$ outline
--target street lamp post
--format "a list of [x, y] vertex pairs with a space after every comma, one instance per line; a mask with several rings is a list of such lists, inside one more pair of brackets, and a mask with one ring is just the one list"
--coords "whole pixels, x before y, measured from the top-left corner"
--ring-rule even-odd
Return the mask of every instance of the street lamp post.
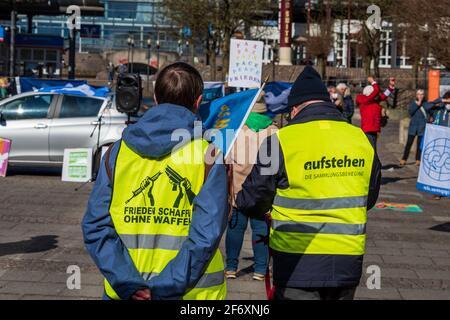
[[158, 34], [158, 38], [156, 42], [157, 56], [157, 67], [159, 71], [160, 63], [160, 43], [159, 36]]
[[135, 44], [134, 39], [132, 36], [131, 45], [131, 73], [133, 73], [134, 69], [133, 71], [134, 57], [134, 48]]
[[182, 58], [183, 49], [182, 48], [182, 41], [180, 38], [178, 41], [178, 52], [180, 59], [180, 61], [184, 60]]
[[147, 94], [149, 94], [150, 90], [150, 85], [149, 87], [150, 82], [149, 78], [150, 74], [150, 66], [151, 54], [151, 50], [152, 42], [150, 36], [147, 40], [148, 57], [147, 70]]
[[128, 57], [127, 61], [128, 65], [128, 73], [130, 73], [130, 58], [131, 48], [132, 40], [131, 33], [128, 37], [127, 41], [128, 47]]

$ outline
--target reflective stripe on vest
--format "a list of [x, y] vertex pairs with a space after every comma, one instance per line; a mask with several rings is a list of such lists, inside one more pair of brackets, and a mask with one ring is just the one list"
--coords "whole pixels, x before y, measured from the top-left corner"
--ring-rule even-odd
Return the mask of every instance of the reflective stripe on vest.
[[[122, 141], [118, 154], [114, 171], [113, 192], [110, 209], [110, 213], [116, 230], [122, 242], [127, 249], [132, 260], [144, 280], [148, 280], [159, 275], [170, 261], [175, 258], [188, 236], [193, 210], [193, 202], [195, 197], [200, 191], [204, 181], [204, 156], [208, 146], [207, 142], [203, 140], [195, 140], [178, 149], [168, 156], [160, 159], [143, 158], [134, 152]], [[219, 250], [216, 250], [201, 278], [196, 284], [194, 288], [187, 289], [182, 298], [192, 300], [203, 299], [226, 299], [226, 287], [223, 260]], [[111, 299], [119, 299], [117, 294], [105, 279], [105, 292]]]
[[[222, 271], [217, 271], [219, 272], [208, 273], [203, 275], [196, 284], [194, 288], [208, 288], [210, 287], [222, 285], [224, 282], [224, 272]], [[141, 276], [147, 281], [159, 275], [160, 274], [155, 272], [153, 273], [141, 273]]]
[[313, 121], [307, 123], [288, 126], [280, 130], [277, 135], [283, 154], [289, 185], [288, 189], [278, 189], [273, 203], [272, 222], [270, 237], [270, 247], [280, 252], [302, 254], [343, 255], [363, 255], [365, 250], [366, 210], [374, 152], [367, 138], [360, 129], [343, 122], [331, 121]]
[[296, 199], [288, 198], [277, 195], [274, 200], [273, 204], [277, 206], [286, 208], [304, 210], [326, 210], [333, 209], [350, 208], [354, 208], [363, 207], [367, 205], [367, 196], [348, 197], [340, 198], [316, 199]]

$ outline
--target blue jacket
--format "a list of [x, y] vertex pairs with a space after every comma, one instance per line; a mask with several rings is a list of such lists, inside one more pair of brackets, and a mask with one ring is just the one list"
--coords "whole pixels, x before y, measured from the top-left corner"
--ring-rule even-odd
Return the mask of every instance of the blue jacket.
[[433, 124], [441, 126], [450, 127], [450, 111], [446, 110], [445, 106], [442, 101], [442, 98], [439, 98], [434, 101], [427, 103], [424, 105], [428, 113], [429, 112], [432, 116], [433, 120]]
[[[410, 104], [408, 108], [408, 112], [411, 118], [411, 122], [410, 122], [408, 134], [414, 136], [423, 136], [425, 131], [425, 127], [428, 121], [428, 114], [426, 118], [423, 112], [422, 113], [421, 107], [417, 104], [416, 100], [415, 100], [410, 103]], [[427, 104], [426, 101], [423, 105], [425, 112], [426, 114], [426, 108]]]
[[[226, 170], [223, 164], [215, 163], [212, 168], [205, 183], [193, 203], [193, 214], [188, 237], [175, 258], [171, 260], [162, 272], [148, 281], [144, 280], [139, 273], [115, 230], [109, 211], [112, 194], [111, 182], [106, 172], [105, 159], [102, 159], [101, 167], [95, 185], [91, 194], [82, 224], [82, 228], [86, 247], [97, 266], [119, 296], [123, 299], [128, 299], [139, 289], [147, 288], [151, 289], [152, 299], [178, 299], [185, 293], [186, 289], [193, 287], [202, 275], [205, 268], [218, 246], [226, 226], [228, 205], [227, 200], [228, 195]], [[152, 158], [157, 158], [168, 155], [179, 140], [171, 141], [172, 132], [177, 129], [185, 129], [193, 135], [196, 116], [186, 108], [179, 106], [167, 104], [162, 104], [151, 109], [135, 124], [130, 126], [124, 130], [122, 138], [133, 151], [141, 155]], [[112, 147], [109, 164], [113, 173], [120, 142], [119, 140]]]
[[343, 109], [343, 114], [346, 119], [351, 123], [351, 120], [354, 114], [355, 106], [353, 99], [350, 95], [348, 96], [343, 97], [344, 104]]

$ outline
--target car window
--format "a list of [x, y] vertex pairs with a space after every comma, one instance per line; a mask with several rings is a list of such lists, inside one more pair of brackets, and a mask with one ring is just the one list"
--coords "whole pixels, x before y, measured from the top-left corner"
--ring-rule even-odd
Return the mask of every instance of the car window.
[[72, 96], [67, 96], [67, 95], [63, 97], [63, 101], [61, 107], [59, 118], [84, 117], [96, 117], [103, 103], [103, 100], [88, 97]]
[[2, 112], [6, 120], [19, 120], [38, 119], [47, 118], [48, 113], [49, 109], [52, 99], [52, 95], [35, 95], [19, 98], [5, 104], [2, 109]]

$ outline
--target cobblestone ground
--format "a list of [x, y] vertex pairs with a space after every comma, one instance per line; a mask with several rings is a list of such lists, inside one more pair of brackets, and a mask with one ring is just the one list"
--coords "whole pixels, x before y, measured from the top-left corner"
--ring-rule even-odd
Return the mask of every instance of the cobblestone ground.
[[[89, 184], [78, 192], [74, 191], [76, 184], [60, 182], [59, 171], [25, 170], [14, 170], [11, 175], [0, 180], [0, 281], [0, 299], [98, 299], [102, 292], [102, 278], [83, 247], [80, 223], [91, 187]], [[400, 169], [396, 165], [400, 157], [401, 148], [398, 144], [398, 123], [392, 121], [384, 132], [380, 142], [380, 157], [384, 165], [383, 184], [379, 201], [419, 204], [423, 209], [424, 213], [402, 213], [391, 211], [373, 211], [369, 213], [367, 250], [364, 263], [366, 268], [372, 264], [381, 267], [381, 290], [368, 290], [365, 285], [368, 274], [364, 274], [356, 297], [360, 299], [450, 299], [450, 200], [433, 201], [430, 195], [420, 193], [414, 188], [418, 169], [412, 164]], [[238, 280], [228, 281], [228, 299], [265, 299], [264, 283], [251, 280], [253, 262], [249, 229], [242, 249]], [[81, 290], [68, 290], [66, 284], [68, 275], [66, 271], [69, 265], [78, 265], [81, 269]]]

